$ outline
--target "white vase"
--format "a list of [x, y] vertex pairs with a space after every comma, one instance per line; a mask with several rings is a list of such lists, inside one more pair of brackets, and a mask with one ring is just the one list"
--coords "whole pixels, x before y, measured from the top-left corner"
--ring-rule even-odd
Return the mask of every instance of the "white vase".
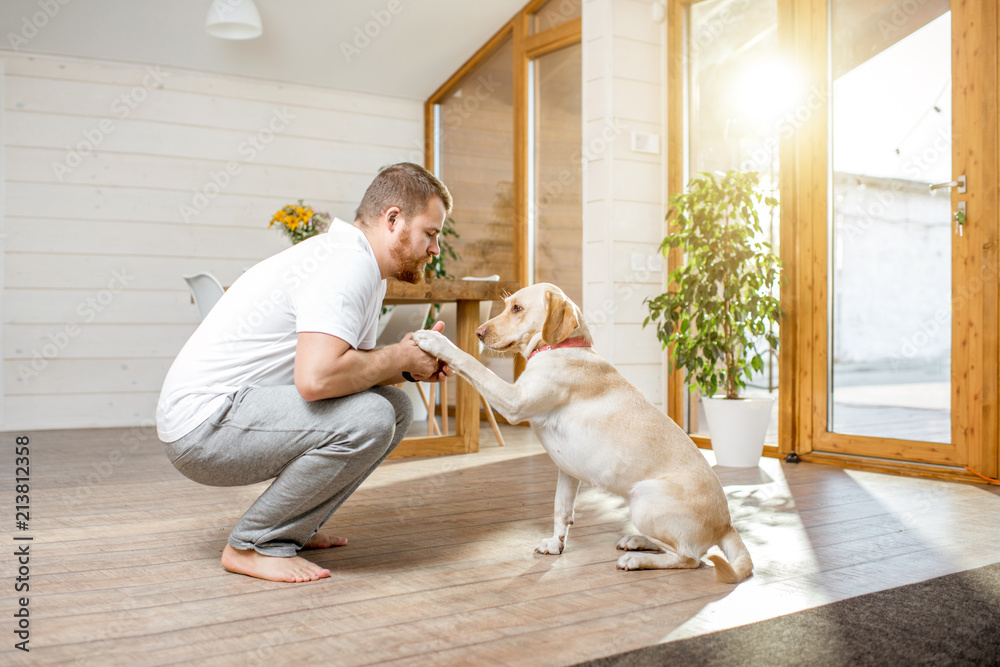
[[766, 434], [775, 397], [728, 399], [717, 397], [701, 397], [705, 410], [712, 447], [718, 465], [722, 467], [757, 467], [762, 453]]

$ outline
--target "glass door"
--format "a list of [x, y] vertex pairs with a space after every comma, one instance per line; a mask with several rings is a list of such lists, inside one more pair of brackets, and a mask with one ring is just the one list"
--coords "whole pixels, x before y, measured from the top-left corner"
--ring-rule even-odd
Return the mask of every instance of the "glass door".
[[[979, 23], [991, 10], [981, 2], [923, 1], [902, 12], [900, 3], [888, 0], [816, 0], [813, 25], [825, 23], [825, 50], [819, 57], [825, 64], [825, 127], [812, 136], [813, 165], [826, 164], [805, 181], [818, 191], [819, 178], [826, 178], [825, 199], [816, 196], [811, 212], [827, 214], [811, 221], [811, 289], [806, 301], [812, 306], [811, 367], [807, 415], [811, 433], [804, 450], [953, 466], [969, 465], [985, 449], [980, 438], [983, 419], [982, 377], [973, 370], [983, 362], [983, 308], [995, 288], [974, 287], [982, 272], [982, 241], [996, 226], [996, 108], [984, 114], [986, 89], [995, 89], [996, 15], [988, 27]], [[981, 39], [992, 39], [991, 48], [973, 56]]]
[[829, 430], [834, 433], [947, 444], [951, 442], [951, 331], [952, 323], [951, 190], [931, 186], [952, 180], [952, 119], [951, 14], [948, 0], [927, 1], [924, 13], [891, 32], [875, 30], [879, 12], [852, 0], [832, 0], [830, 4], [830, 178], [829, 355]]

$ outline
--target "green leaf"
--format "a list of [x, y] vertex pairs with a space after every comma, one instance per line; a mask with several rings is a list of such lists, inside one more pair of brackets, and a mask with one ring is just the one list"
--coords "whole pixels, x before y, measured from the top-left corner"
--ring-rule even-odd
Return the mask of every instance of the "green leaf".
[[683, 369], [688, 380], [710, 396], [724, 386], [727, 397], [744, 388], [746, 379], [765, 367], [759, 348], [777, 349], [781, 309], [776, 295], [782, 278], [782, 263], [764, 237], [760, 220], [779, 206], [776, 199], [760, 189], [758, 173], [733, 171], [722, 173], [699, 173], [689, 182], [685, 192], [670, 195], [667, 219], [671, 233], [662, 240], [661, 249], [666, 256], [674, 248], [680, 250], [685, 262], [669, 272], [670, 291], [643, 301], [650, 313], [645, 322], [657, 322], [657, 334], [664, 348], [672, 346], [671, 365]]

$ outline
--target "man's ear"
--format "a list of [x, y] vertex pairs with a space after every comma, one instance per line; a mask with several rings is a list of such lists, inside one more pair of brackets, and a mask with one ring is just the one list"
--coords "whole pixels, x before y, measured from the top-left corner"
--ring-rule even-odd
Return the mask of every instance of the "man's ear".
[[542, 332], [542, 341], [549, 345], [556, 345], [569, 337], [570, 333], [580, 326], [572, 303], [563, 296], [549, 290], [545, 294], [546, 317]]
[[401, 209], [396, 206], [390, 206], [383, 215], [385, 223], [389, 231], [393, 231], [396, 225], [401, 219]]

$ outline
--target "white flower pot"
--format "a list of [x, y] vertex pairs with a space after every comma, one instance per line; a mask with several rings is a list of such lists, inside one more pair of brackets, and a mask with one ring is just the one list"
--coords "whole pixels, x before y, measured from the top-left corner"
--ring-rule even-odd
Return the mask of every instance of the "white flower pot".
[[711, 398], [701, 397], [705, 409], [712, 446], [718, 465], [722, 467], [757, 467], [762, 453], [766, 434], [775, 397], [757, 398], [745, 398], [730, 400], [717, 396]]

